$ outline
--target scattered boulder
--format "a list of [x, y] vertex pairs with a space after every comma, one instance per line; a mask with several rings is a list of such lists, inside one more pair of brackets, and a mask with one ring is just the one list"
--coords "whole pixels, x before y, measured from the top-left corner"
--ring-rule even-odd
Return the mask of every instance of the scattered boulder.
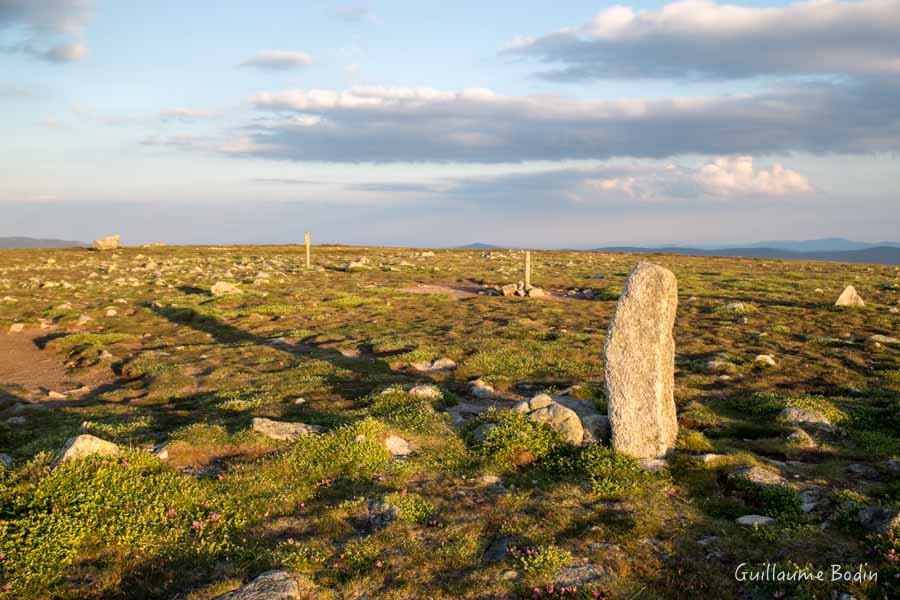
[[510, 297], [515, 296], [518, 289], [517, 283], [510, 284], [504, 285], [499, 289], [504, 297]]
[[495, 394], [495, 389], [489, 384], [480, 379], [471, 382], [470, 393], [477, 398], [489, 398]]
[[900, 512], [892, 509], [872, 506], [860, 509], [858, 516], [861, 524], [865, 530], [871, 533], [882, 534], [888, 534], [900, 525]]
[[442, 396], [442, 392], [437, 386], [424, 384], [415, 386], [408, 391], [408, 395], [411, 397], [430, 400], [439, 400]]
[[847, 472], [852, 475], [855, 476], [875, 479], [879, 477], [879, 472], [875, 469], [867, 465], [854, 463], [847, 466]]
[[324, 429], [318, 426], [294, 422], [288, 422], [278, 421], [260, 417], [256, 417], [252, 419], [251, 426], [252, 430], [262, 434], [272, 439], [279, 440], [288, 440], [307, 435], [321, 433]]
[[637, 458], [662, 458], [673, 448], [678, 430], [673, 392], [674, 384], [674, 341], [672, 333], [677, 306], [677, 280], [671, 271], [651, 263], [641, 262], [633, 269], [626, 281], [611, 321], [603, 350], [603, 361], [613, 448]]
[[669, 464], [666, 459], [654, 458], [646, 458], [642, 459], [639, 459], [639, 465], [642, 470], [653, 473], [662, 471], [668, 468]]
[[865, 303], [852, 285], [848, 285], [843, 291], [835, 302], [835, 306], [846, 307], [864, 307]]
[[712, 453], [705, 453], [695, 457], [698, 461], [704, 464], [709, 464], [717, 461], [721, 459], [725, 458], [725, 455]]
[[703, 370], [708, 373], [717, 374], [733, 374], [737, 373], [738, 369], [736, 365], [730, 362], [730, 360], [725, 355], [720, 355], [706, 361], [703, 365]]
[[737, 469], [728, 476], [732, 479], [738, 479], [740, 478], [748, 480], [758, 485], [780, 486], [786, 484], [785, 480], [778, 474], [770, 470], [755, 466], [748, 466]]
[[383, 442], [384, 446], [393, 457], [406, 457], [412, 452], [408, 442], [404, 439], [394, 435], [390, 435]]
[[7, 469], [12, 467], [14, 463], [14, 459], [9, 455], [4, 453], [0, 453], [0, 468], [7, 468]]
[[432, 373], [448, 372], [456, 369], [458, 366], [456, 362], [448, 358], [441, 358], [436, 360], [411, 363], [411, 366], [418, 371]]
[[25, 326], [23, 323], [13, 323], [9, 328], [9, 333], [19, 333], [23, 331]]
[[833, 431], [833, 427], [826, 417], [817, 411], [795, 407], [787, 407], [779, 413], [778, 418], [782, 421], [790, 424], [818, 429], [826, 431]]
[[482, 557], [482, 562], [490, 564], [500, 562], [506, 558], [508, 554], [508, 549], [512, 542], [512, 538], [507, 536], [501, 536], [494, 539], [486, 549]]
[[242, 294], [242, 291], [238, 285], [233, 283], [222, 281], [217, 281], [211, 288], [211, 295], [218, 297], [228, 295]]
[[480, 444], [484, 442], [487, 436], [488, 432], [497, 427], [497, 425], [493, 423], [483, 423], [476, 428], [472, 433], [472, 441], [476, 443], [476, 444]]
[[529, 400], [520, 402], [513, 406], [512, 410], [525, 414], [533, 421], [545, 424], [559, 433], [565, 442], [574, 445], [581, 445], [584, 438], [584, 428], [576, 412], [556, 402], [548, 394], [540, 394]]
[[95, 239], [92, 245], [93, 249], [99, 251], [116, 250], [120, 248], [121, 236], [119, 235], [113, 235]]
[[369, 270], [373, 268], [368, 264], [368, 259], [364, 257], [357, 261], [350, 261], [344, 266], [343, 270], [347, 272], [366, 270]]
[[869, 343], [877, 344], [892, 345], [900, 345], [900, 339], [894, 337], [877, 334], [869, 337], [868, 340]]
[[583, 443], [592, 442], [596, 442], [606, 444], [610, 442], [610, 421], [607, 415], [596, 414], [581, 417], [582, 425], [584, 430]]
[[117, 454], [120, 450], [116, 444], [102, 439], [89, 434], [81, 434], [69, 439], [58, 453], [54, 461], [55, 465], [93, 455], [109, 456]]
[[747, 527], [764, 527], [773, 524], [776, 520], [768, 516], [757, 515], [745, 515], [736, 519], [736, 524]]
[[777, 365], [776, 361], [772, 355], [764, 354], [759, 354], [754, 359], [754, 365], [762, 367], [773, 367]]
[[396, 505], [387, 502], [381, 499], [368, 499], [367, 504], [368, 518], [367, 520], [370, 527], [375, 530], [383, 529], [387, 527], [398, 518], [400, 510]]
[[247, 584], [236, 590], [218, 596], [213, 600], [292, 600], [304, 598], [309, 596], [301, 596], [301, 591], [296, 580], [287, 572], [282, 570], [272, 570], [263, 573]]
[[900, 460], [894, 459], [888, 459], [885, 464], [888, 470], [895, 474], [900, 474]]
[[815, 441], [813, 439], [807, 432], [800, 428], [794, 428], [787, 437], [788, 441], [798, 446], [806, 447], [815, 445]]

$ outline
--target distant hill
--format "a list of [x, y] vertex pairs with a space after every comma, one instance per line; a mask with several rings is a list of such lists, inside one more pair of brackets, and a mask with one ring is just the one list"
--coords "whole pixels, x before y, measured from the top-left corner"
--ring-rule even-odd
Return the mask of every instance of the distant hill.
[[502, 247], [494, 245], [482, 243], [472, 243], [467, 245], [456, 247], [459, 249], [476, 249], [487, 250], [502, 249]]
[[[738, 245], [738, 247], [757, 248], [770, 248], [795, 252], [824, 252], [841, 251], [862, 250], [877, 247], [900, 247], [900, 243], [886, 241], [873, 243], [855, 241], [842, 238], [824, 238], [820, 239], [798, 241], [784, 240], [764, 241]], [[722, 246], [726, 249], [731, 246]]]
[[89, 244], [83, 242], [57, 239], [50, 239], [23, 237], [0, 237], [0, 248], [7, 249], [47, 248], [85, 247]]
[[854, 250], [832, 251], [817, 251], [799, 252], [767, 247], [705, 249], [676, 247], [649, 248], [643, 247], [629, 247], [623, 246], [598, 248], [593, 251], [600, 252], [641, 253], [657, 253], [699, 256], [735, 257], [815, 261], [825, 261], [855, 263], [889, 264], [900, 265], [900, 246], [877, 246]]

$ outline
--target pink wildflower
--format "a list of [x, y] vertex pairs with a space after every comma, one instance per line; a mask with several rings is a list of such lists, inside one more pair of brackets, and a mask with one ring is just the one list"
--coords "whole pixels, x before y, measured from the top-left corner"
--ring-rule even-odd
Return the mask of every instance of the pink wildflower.
[[221, 515], [219, 513], [213, 512], [208, 516], [208, 520], [213, 521], [217, 521], [221, 519]]
[[192, 529], [199, 530], [204, 528], [204, 524], [200, 521], [194, 520], [192, 523]]

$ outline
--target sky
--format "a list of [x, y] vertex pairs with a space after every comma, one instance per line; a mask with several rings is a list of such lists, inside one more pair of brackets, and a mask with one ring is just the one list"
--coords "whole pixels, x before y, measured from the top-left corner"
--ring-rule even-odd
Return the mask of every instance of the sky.
[[126, 243], [296, 243], [311, 230], [314, 242], [451, 247], [476, 241], [516, 246], [586, 248], [617, 244], [737, 244], [759, 240], [843, 237], [865, 241], [900, 240], [900, 0], [717, 3], [711, 0], [627, 3], [529, 0], [506, 2], [375, 1], [363, 4], [261, 0], [118, 2], [111, 0], [0, 0], [0, 235], [85, 240], [118, 232]]

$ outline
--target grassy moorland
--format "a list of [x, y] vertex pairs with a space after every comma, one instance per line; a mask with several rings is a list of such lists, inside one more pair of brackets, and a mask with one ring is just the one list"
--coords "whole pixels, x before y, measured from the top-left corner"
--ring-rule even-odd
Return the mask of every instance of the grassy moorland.
[[[507, 284], [521, 278], [521, 252], [314, 247], [314, 270], [305, 270], [303, 247], [134, 247], [119, 251], [31, 250], [0, 252], [0, 333], [17, 368], [0, 391], [0, 449], [14, 460], [0, 475], [0, 598], [214, 598], [272, 567], [295, 573], [311, 598], [769, 598], [837, 598], [833, 590], [861, 598], [898, 598], [900, 537], [869, 535], [858, 520], [861, 507], [900, 508], [900, 477], [889, 460], [900, 458], [900, 349], [890, 339], [899, 334], [900, 271], [892, 266], [562, 252], [533, 252], [534, 283], [554, 295], [542, 299], [478, 295], [481, 285]], [[605, 409], [601, 356], [604, 333], [627, 273], [642, 257], [667, 267], [677, 275], [680, 299], [675, 329], [679, 449], [664, 472], [648, 473], [602, 446], [566, 447], [556, 433], [504, 408], [543, 391], [571, 394]], [[825, 582], [785, 583], [736, 581], [738, 564], [765, 565], [828, 570]], [[55, 451], [78, 433], [91, 433], [124, 449], [116, 458], [93, 457], [52, 467]], [[320, 426], [325, 432], [287, 441], [272, 440], [249, 427], [253, 416]], [[471, 402], [471, 381], [479, 378], [494, 387], [497, 410], [459, 422], [447, 410]], [[834, 427], [803, 436], [777, 416], [786, 406], [818, 410]], [[765, 486], [728, 475], [741, 466], [756, 466], [785, 478], [786, 485]], [[855, 571], [861, 562], [878, 572], [878, 582], [831, 582], [831, 564]], [[366, 502], [375, 499], [398, 507], [397, 519], [382, 528], [373, 528]], [[847, 283], [856, 286], [867, 307], [838, 309], [831, 304]], [[403, 437], [414, 449], [407, 459], [392, 458], [381, 442], [389, 435]], [[440, 358], [456, 361], [455, 371], [419, 372], [410, 364]], [[749, 513], [775, 518], [769, 527], [743, 528], [734, 520]], [[42, 383], [34, 348], [61, 370]], [[213, 297], [209, 288], [218, 281], [236, 282], [243, 293]], [[434, 398], [411, 397], [405, 391], [424, 382], [440, 388]], [[471, 433], [488, 419], [499, 424], [479, 443]], [[345, 263], [363, 257], [370, 267], [343, 271]], [[754, 360], [770, 354], [775, 366]]]

